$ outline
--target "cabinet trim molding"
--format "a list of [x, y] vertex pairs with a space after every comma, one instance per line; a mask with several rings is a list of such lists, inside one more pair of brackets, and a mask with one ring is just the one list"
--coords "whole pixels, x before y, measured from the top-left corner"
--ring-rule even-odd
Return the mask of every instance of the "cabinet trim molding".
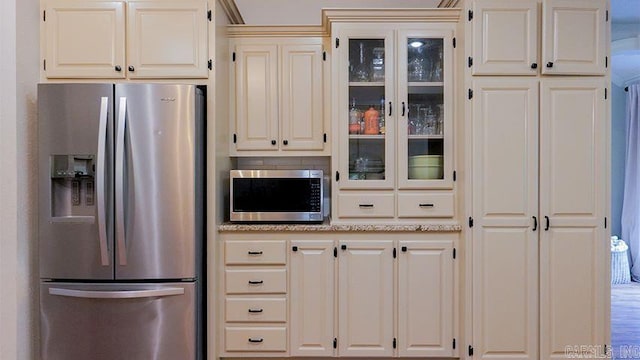
[[323, 22], [322, 27], [326, 34], [330, 34], [330, 28], [332, 23], [358, 23], [365, 22], [370, 23], [374, 22], [389, 23], [411, 23], [415, 22], [426, 23], [434, 22], [441, 23], [457, 23], [460, 18], [461, 10], [457, 8], [407, 8], [405, 9], [322, 9], [322, 16]]

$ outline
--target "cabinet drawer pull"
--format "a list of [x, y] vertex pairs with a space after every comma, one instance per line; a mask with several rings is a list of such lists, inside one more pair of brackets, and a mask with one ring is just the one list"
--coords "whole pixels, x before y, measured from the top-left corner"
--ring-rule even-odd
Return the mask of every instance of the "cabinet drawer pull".
[[251, 343], [261, 343], [265, 340], [263, 338], [259, 338], [255, 339], [254, 338], [250, 338], [247, 340]]
[[372, 208], [375, 206], [372, 204], [359, 204], [359, 207], [362, 208]]
[[264, 283], [264, 281], [262, 280], [250, 280], [247, 282], [251, 285], [259, 285]]
[[248, 312], [251, 313], [262, 313], [263, 311], [262, 307], [261, 309], [248, 309]]
[[423, 208], [427, 207], [428, 208], [433, 208], [434, 206], [434, 204], [430, 203], [423, 203], [419, 204], [419, 207]]
[[248, 255], [262, 255], [263, 253], [263, 251], [250, 251], [252, 250], [248, 251]]

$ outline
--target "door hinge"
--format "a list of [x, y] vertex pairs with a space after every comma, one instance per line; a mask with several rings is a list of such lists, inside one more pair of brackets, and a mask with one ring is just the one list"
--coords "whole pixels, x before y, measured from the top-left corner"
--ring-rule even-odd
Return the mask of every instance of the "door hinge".
[[[453, 259], [456, 259], [456, 248], [453, 248], [453, 252], [452, 253]], [[453, 343], [455, 344], [455, 342]], [[455, 349], [455, 345], [454, 346]]]
[[208, 61], [208, 69], [211, 70], [212, 70], [212, 65], [213, 67], [212, 61], [210, 58]]
[[472, 57], [468, 57], [468, 67], [471, 68], [473, 64], [473, 59]]
[[395, 337], [393, 340], [393, 348], [396, 349], [397, 347], [397, 340]]
[[393, 258], [396, 258], [397, 256], [397, 250], [394, 246], [393, 251]]
[[469, 217], [468, 222], [469, 227], [472, 228], [474, 225], [474, 219], [471, 217]]
[[337, 247], [334, 247], [334, 257], [337, 258], [338, 254], [338, 252]]
[[234, 51], [232, 54], [232, 61], [235, 62], [236, 60], [236, 54]]
[[604, 220], [604, 227], [606, 230], [607, 226], [607, 217], [605, 217]]
[[339, 182], [340, 178], [340, 174], [339, 171], [336, 171], [336, 175], [335, 176], [336, 182]]
[[46, 71], [46, 59], [43, 59], [43, 70]]
[[455, 182], [457, 179], [457, 173], [454, 169], [453, 174], [453, 181]]
[[293, 252], [297, 252], [298, 251], [298, 247], [296, 246], [292, 246], [292, 250]]
[[605, 68], [608, 68], [608, 56], [605, 56]]
[[473, 348], [470, 344], [468, 348], [468, 354], [469, 356], [473, 356]]
[[322, 57], [323, 55], [323, 61], [326, 61], [326, 51], [323, 51]]
[[340, 43], [339, 38], [335, 38], [335, 47], [338, 48]]
[[468, 99], [472, 99], [473, 97], [473, 91], [472, 89], [468, 89]]
[[207, 19], [210, 21], [212, 21], [212, 12], [213, 11], [209, 10], [207, 12]]
[[324, 143], [327, 143], [327, 135], [325, 132], [323, 135], [323, 139]]
[[334, 338], [333, 341], [333, 348], [336, 349], [337, 349], [337, 338]]
[[454, 49], [455, 47], [456, 49], [456, 38], [454, 37], [452, 41]]
[[234, 132], [233, 137], [233, 143], [237, 143], [237, 136]]
[[452, 344], [452, 348], [455, 349], [456, 349], [456, 340], [454, 337]]
[[607, 9], [605, 13], [606, 14], [605, 17], [605, 21], [608, 22], [609, 20], [609, 12]]
[[470, 10], [468, 12], [468, 21], [471, 21], [473, 18], [473, 12], [474, 11]]
[[43, 10], [43, 21], [46, 21], [46, 10]]
[[604, 344], [604, 354], [605, 356], [609, 355], [608, 352], [608, 345], [606, 344]]
[[607, 97], [607, 88], [605, 88], [604, 91], [604, 98], [606, 101]]

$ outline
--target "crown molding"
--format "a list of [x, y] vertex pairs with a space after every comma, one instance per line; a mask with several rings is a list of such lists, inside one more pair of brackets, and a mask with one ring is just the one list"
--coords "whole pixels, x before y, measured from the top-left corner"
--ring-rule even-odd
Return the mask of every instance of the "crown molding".
[[227, 30], [228, 36], [232, 38], [247, 37], [316, 37], [320, 37], [325, 35], [321, 26], [310, 26], [290, 25], [282, 26], [260, 25], [228, 25]]
[[245, 24], [244, 20], [241, 15], [234, 0], [217, 0], [222, 7], [227, 17], [231, 24]]
[[330, 27], [331, 23], [347, 22], [351, 23], [374, 22], [386, 23], [385, 22], [403, 23], [419, 22], [423, 23], [434, 22], [444, 23], [448, 22], [455, 23], [459, 21], [461, 9], [457, 8], [413, 8], [391, 9], [380, 8], [372, 9], [350, 9], [330, 8], [322, 10], [322, 14], [323, 28], [326, 33], [330, 33]]

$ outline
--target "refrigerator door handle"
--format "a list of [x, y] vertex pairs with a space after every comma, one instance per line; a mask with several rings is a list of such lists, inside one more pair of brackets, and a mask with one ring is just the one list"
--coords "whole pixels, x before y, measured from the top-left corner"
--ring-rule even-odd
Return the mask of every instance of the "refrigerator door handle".
[[125, 132], [126, 124], [126, 117], [127, 97], [121, 97], [120, 102], [117, 122], [116, 139], [116, 149], [115, 164], [116, 168], [115, 185], [115, 189], [116, 197], [115, 201], [116, 217], [116, 238], [118, 251], [119, 265], [127, 265], [127, 260], [124, 215], [124, 171], [125, 167], [124, 162]]
[[107, 134], [109, 97], [101, 97], [101, 103], [99, 125], [97, 158], [96, 181], [96, 204], [97, 214], [98, 234], [101, 259], [101, 265], [105, 266], [109, 266], [109, 252], [107, 239], [106, 222], [105, 181], [105, 161], [107, 141], [106, 140]]
[[59, 296], [79, 298], [100, 299], [130, 299], [139, 298], [162, 297], [179, 295], [183, 295], [185, 292], [184, 288], [169, 288], [146, 290], [124, 291], [99, 291], [77, 290], [57, 288], [49, 288], [49, 294]]

